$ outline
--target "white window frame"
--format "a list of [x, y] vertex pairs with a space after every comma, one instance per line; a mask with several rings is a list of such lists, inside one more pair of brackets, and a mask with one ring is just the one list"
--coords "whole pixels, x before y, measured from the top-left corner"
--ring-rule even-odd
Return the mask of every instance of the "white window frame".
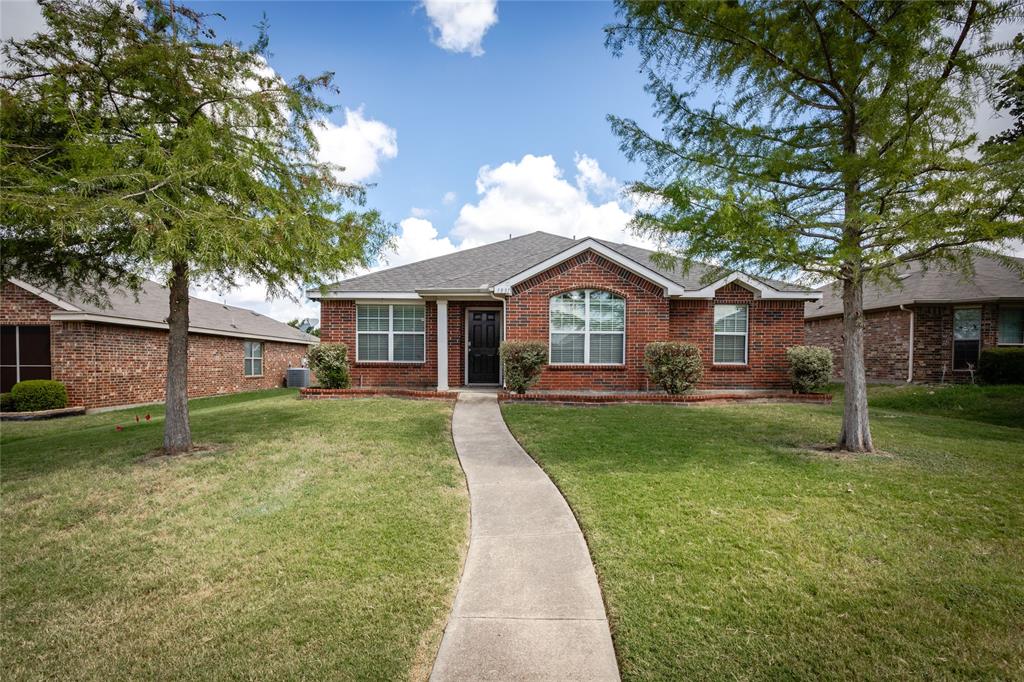
[[[750, 306], [745, 304], [715, 304], [713, 308], [712, 330], [713, 338], [712, 361], [713, 365], [722, 365], [743, 366], [749, 364], [749, 320]], [[715, 310], [719, 307], [743, 308], [746, 309], [744, 332], [718, 332], [715, 328]], [[717, 335], [730, 336], [741, 336], [745, 339], [743, 347], [744, 351], [742, 362], [724, 362], [716, 360], [717, 342]]]
[[[355, 360], [357, 364], [399, 364], [416, 365], [425, 364], [427, 356], [426, 337], [427, 318], [425, 305], [413, 303], [356, 303], [355, 315], [356, 351]], [[366, 331], [360, 332], [358, 328], [358, 309], [361, 307], [372, 306], [376, 307], [387, 306], [388, 310], [388, 331]], [[394, 309], [396, 305], [404, 307], [413, 306], [423, 309], [424, 330], [419, 332], [411, 331], [394, 332]], [[396, 335], [418, 335], [422, 338], [423, 346], [423, 360], [394, 360], [394, 337]], [[360, 346], [359, 339], [361, 335], [382, 335], [387, 334], [388, 342], [388, 358], [383, 360], [361, 360], [359, 352]]]
[[[580, 365], [620, 367], [625, 365], [626, 357], [627, 311], [626, 298], [614, 292], [600, 289], [575, 289], [557, 293], [549, 298], [548, 326], [549, 330], [549, 359], [553, 347], [552, 338], [554, 333], [565, 334], [584, 334], [584, 357], [583, 362], [550, 362], [549, 364], [559, 366], [567, 366]], [[561, 295], [576, 292], [581, 290], [585, 295], [584, 330], [565, 332], [553, 331], [551, 323], [551, 308], [554, 300]], [[623, 301], [623, 331], [590, 331], [590, 297], [593, 292], [607, 293]], [[598, 335], [622, 335], [622, 353], [623, 361], [619, 363], [598, 363], [590, 362], [590, 340], [591, 334]]]
[[[264, 362], [264, 342], [259, 340], [247, 339], [243, 342], [243, 373], [246, 378], [258, 378], [263, 376]], [[254, 363], [258, 359], [260, 363], [260, 373], [246, 373], [246, 361], [251, 361]], [[250, 354], [250, 350], [254, 348], [257, 344], [259, 348], [259, 356]]]
[[1003, 313], [1010, 310], [1021, 311], [1021, 314], [1024, 315], [1024, 306], [1016, 305], [1000, 305], [998, 314], [996, 331], [997, 343], [998, 346], [1024, 346], [1024, 342], [1004, 342], [1001, 338], [1001, 331], [1002, 317]]

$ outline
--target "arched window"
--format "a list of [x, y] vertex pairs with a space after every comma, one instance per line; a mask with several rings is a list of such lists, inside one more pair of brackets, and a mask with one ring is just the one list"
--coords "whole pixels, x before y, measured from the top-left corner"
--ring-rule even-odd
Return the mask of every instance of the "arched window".
[[608, 292], [588, 289], [566, 292], [550, 298], [550, 363], [555, 364], [624, 364], [625, 323], [625, 299]]

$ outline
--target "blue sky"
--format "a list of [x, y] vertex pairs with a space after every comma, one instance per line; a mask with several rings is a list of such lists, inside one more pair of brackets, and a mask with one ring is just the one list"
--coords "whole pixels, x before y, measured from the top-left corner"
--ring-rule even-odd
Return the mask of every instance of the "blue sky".
[[[190, 2], [190, 6], [226, 17], [210, 20], [220, 36], [249, 43], [262, 16], [270, 22], [270, 66], [283, 77], [333, 71], [341, 92], [326, 99], [338, 108], [321, 133], [322, 157], [347, 167], [347, 179], [372, 184], [367, 201], [397, 227], [395, 248], [374, 267], [396, 265], [540, 229], [573, 237], [586, 235], [638, 243], [626, 228], [633, 207], [621, 192], [623, 182], [639, 178], [643, 169], [626, 162], [605, 118], [611, 113], [636, 119], [653, 131], [657, 129], [635, 52], [616, 59], [604, 46], [604, 26], [615, 20], [614, 5], [603, 2], [520, 2], [424, 0], [415, 2]], [[255, 282], [227, 292], [196, 289], [196, 295], [249, 307], [282, 320], [319, 315], [315, 303], [284, 300], [267, 301], [262, 286]], [[3, 0], [0, 28], [4, 37], [26, 35], [43, 27], [34, 3]], [[1002, 126], [985, 111], [978, 119], [984, 136]]]

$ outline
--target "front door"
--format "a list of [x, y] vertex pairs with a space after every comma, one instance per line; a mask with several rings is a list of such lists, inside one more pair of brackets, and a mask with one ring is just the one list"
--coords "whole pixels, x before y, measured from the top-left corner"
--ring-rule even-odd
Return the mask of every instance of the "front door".
[[499, 384], [499, 362], [498, 349], [500, 341], [500, 310], [469, 310], [468, 315], [467, 344], [467, 384]]

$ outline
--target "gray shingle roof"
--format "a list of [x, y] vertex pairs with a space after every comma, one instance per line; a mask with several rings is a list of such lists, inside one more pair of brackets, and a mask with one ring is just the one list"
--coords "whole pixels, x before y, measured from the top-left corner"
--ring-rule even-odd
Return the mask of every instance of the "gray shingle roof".
[[[286, 324], [245, 308], [190, 297], [189, 313], [190, 319], [190, 328], [224, 332], [230, 335], [246, 335], [255, 338], [272, 339], [297, 343], [318, 343], [318, 339]], [[80, 313], [122, 319], [127, 323], [131, 321], [164, 324], [169, 312], [169, 289], [154, 282], [145, 281], [137, 294], [124, 290], [109, 290], [109, 306], [101, 306], [76, 294], [42, 287], [46, 291], [77, 308]]]
[[[1024, 299], [1024, 277], [994, 258], [979, 256], [974, 259], [974, 274], [966, 276], [946, 268], [934, 266], [926, 270], [917, 262], [904, 267], [899, 284], [887, 285], [866, 284], [864, 292], [864, 310], [875, 310], [919, 303], [968, 302], [991, 301], [1001, 299]], [[823, 295], [822, 300], [805, 304], [805, 318], [825, 317], [842, 314], [842, 304], [841, 289], [835, 283], [819, 288]], [[1024, 260], [1014, 259], [1023, 264]]]
[[[529, 234], [453, 253], [344, 280], [328, 287], [329, 292], [362, 292], [403, 293], [426, 289], [488, 289], [571, 247], [577, 240], [538, 231]], [[701, 280], [713, 270], [712, 266], [698, 264], [685, 273], [679, 268], [666, 269], [652, 260], [655, 252], [629, 245], [599, 240], [594, 240], [659, 273], [687, 289], [698, 289], [707, 284]], [[759, 277], [759, 280], [779, 291], [792, 292], [810, 292], [814, 290], [788, 283]]]

